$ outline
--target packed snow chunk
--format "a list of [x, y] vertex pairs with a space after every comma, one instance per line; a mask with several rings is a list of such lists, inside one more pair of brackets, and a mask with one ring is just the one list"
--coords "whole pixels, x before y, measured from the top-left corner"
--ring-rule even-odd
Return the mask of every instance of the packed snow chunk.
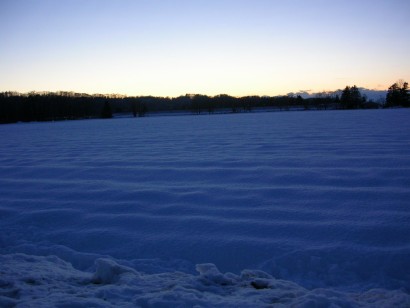
[[213, 263], [206, 263], [204, 264], [200, 264], [196, 265], [196, 269], [200, 274], [200, 278], [203, 282], [208, 283], [214, 283], [220, 285], [231, 285], [235, 283], [238, 277], [238, 276], [235, 275], [231, 273], [222, 274]]
[[262, 289], [273, 288], [274, 288], [274, 286], [273, 282], [275, 279], [270, 275], [269, 274], [259, 270], [243, 270], [240, 275], [240, 279], [247, 282], [254, 288], [258, 290]]
[[54, 256], [43, 257], [37, 256], [31, 256], [23, 254], [11, 254], [9, 255], [0, 255], [0, 307], [13, 307], [17, 305], [19, 307], [52, 307], [59, 303], [74, 303], [78, 298], [84, 302], [84, 295], [86, 287], [90, 283], [91, 274], [79, 271], [75, 269], [68, 263]]
[[273, 279], [273, 277], [269, 274], [263, 271], [259, 270], [250, 270], [246, 269], [241, 272], [241, 274], [240, 278], [243, 280], [255, 278]]
[[31, 256], [20, 254], [9, 255], [0, 255], [0, 307], [164, 307], [265, 307], [273, 305], [279, 307], [410, 307], [410, 295], [400, 290], [374, 289], [364, 293], [359, 293], [336, 291], [328, 288], [309, 290], [289, 281], [276, 279], [260, 271], [244, 270], [240, 276], [228, 273], [223, 274], [211, 263], [197, 265], [198, 275], [176, 271], [153, 274], [142, 274], [131, 268], [122, 265], [113, 259], [101, 258], [96, 261], [96, 270], [94, 274], [77, 270], [68, 263], [54, 256], [47, 257]]
[[256, 279], [250, 283], [256, 289], [266, 289], [270, 287], [270, 281], [266, 279]]
[[120, 265], [113, 260], [104, 258], [96, 259], [95, 265], [96, 263], [96, 270], [92, 278], [92, 282], [96, 284], [113, 284], [121, 282], [125, 282], [139, 276], [138, 272], [128, 267]]

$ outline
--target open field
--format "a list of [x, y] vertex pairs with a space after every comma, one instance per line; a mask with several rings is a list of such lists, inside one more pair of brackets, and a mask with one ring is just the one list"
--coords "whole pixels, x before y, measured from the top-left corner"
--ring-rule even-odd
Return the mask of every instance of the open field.
[[[134, 118], [0, 125], [0, 265], [1, 281], [0, 306], [32, 303], [45, 306], [72, 303], [105, 307], [111, 305], [214, 305], [235, 306], [281, 304], [332, 303], [340, 305], [410, 305], [410, 109], [388, 110], [287, 112]], [[264, 272], [249, 271], [241, 273], [245, 268]]]

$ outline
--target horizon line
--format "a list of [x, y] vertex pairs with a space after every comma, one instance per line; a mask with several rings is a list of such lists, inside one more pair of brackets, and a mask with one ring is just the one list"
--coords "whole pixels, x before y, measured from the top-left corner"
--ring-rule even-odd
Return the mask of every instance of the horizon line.
[[[202, 93], [188, 93], [177, 95], [178, 96], [162, 95], [144, 94], [132, 95], [112, 92], [112, 93], [93, 92], [95, 93], [83, 92], [71, 90], [57, 90], [53, 91], [45, 90], [39, 90], [21, 91], [11, 90], [1, 91], [0, 93], [15, 93], [23, 95], [36, 94], [55, 94], [59, 93], [76, 94], [94, 96], [104, 96], [120, 98], [133, 97], [153, 97], [170, 98], [170, 99], [179, 97], [201, 95], [210, 97], [214, 97], [224, 95], [237, 98], [246, 97], [258, 96], [259, 97], [278, 97], [294, 95], [305, 95], [312, 96], [316, 94], [333, 94], [340, 91], [343, 91], [343, 88], [339, 88], [335, 90], [324, 90], [320, 91], [306, 90], [299, 90], [294, 92], [292, 91], [285, 94], [269, 95], [252, 94], [242, 95], [231, 95], [226, 92], [213, 95], [206, 94]], [[363, 87], [357, 86], [358, 90], [363, 90], [375, 92], [386, 92], [389, 90], [387, 89], [382, 90], [378, 89], [371, 89]]]

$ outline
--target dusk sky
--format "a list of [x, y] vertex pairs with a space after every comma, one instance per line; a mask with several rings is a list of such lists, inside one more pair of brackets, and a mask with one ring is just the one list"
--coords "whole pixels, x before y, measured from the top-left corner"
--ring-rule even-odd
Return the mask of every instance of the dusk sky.
[[353, 84], [371, 89], [385, 89], [399, 79], [410, 81], [409, 0], [281, 0], [111, 0], [0, 0], [0, 91], [70, 91], [90, 93], [117, 93], [131, 95], [179, 96], [188, 93], [214, 95], [224, 93], [235, 96], [254, 95], [277, 95], [304, 90], [318, 91], [339, 89]]

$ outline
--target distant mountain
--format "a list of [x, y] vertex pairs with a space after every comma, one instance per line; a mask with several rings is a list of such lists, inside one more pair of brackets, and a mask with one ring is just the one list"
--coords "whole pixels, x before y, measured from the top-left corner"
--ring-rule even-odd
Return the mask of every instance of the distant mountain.
[[366, 96], [368, 100], [371, 100], [378, 103], [384, 103], [386, 98], [387, 90], [372, 90], [363, 88], [359, 88], [361, 94]]
[[[384, 103], [386, 98], [387, 90], [374, 90], [363, 88], [359, 88], [361, 94], [365, 96], [366, 96], [367, 100], [371, 100], [377, 103]], [[313, 98], [319, 96], [334, 96], [338, 95], [341, 96], [343, 90], [341, 89], [337, 89], [339, 90], [332, 91], [314, 92], [303, 90], [301, 90], [295, 93], [289, 93], [287, 94], [293, 96], [300, 95], [303, 99], [309, 98]]]

